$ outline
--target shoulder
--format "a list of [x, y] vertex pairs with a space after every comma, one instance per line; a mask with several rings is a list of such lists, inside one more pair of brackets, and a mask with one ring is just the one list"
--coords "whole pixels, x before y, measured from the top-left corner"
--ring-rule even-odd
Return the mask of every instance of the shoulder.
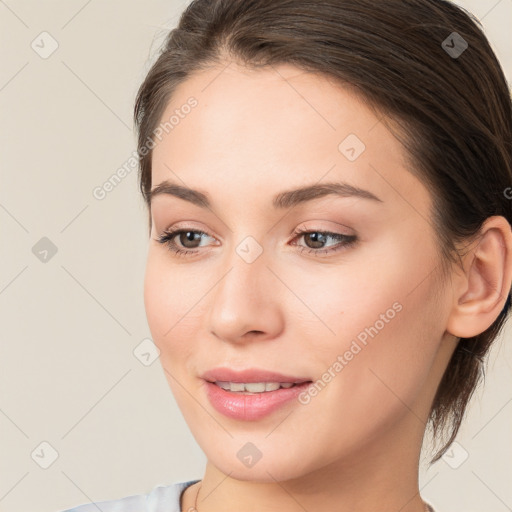
[[60, 512], [98, 512], [98, 508], [103, 512], [180, 512], [180, 498], [183, 491], [189, 486], [200, 480], [191, 480], [183, 482], [176, 482], [166, 486], [158, 486], [154, 488], [147, 494], [131, 495], [123, 498], [82, 504]]

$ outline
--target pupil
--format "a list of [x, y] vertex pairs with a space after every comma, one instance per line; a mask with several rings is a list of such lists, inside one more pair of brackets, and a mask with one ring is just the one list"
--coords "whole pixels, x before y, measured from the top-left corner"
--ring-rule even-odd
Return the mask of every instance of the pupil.
[[324, 236], [323, 234], [319, 233], [310, 233], [306, 239], [307, 241], [308, 237], [313, 240], [313, 244], [318, 244], [313, 246], [313, 248], [317, 248], [322, 247], [325, 242], [325, 240], [323, 240]]
[[191, 246], [187, 245], [187, 242], [193, 242], [198, 240], [194, 240], [196, 236], [196, 235], [200, 237], [200, 235], [199, 234], [194, 232], [188, 231], [189, 232], [184, 232], [180, 234], [180, 243], [182, 243], [185, 247], [190, 248], [196, 248], [197, 246], [198, 245], [193, 245]]

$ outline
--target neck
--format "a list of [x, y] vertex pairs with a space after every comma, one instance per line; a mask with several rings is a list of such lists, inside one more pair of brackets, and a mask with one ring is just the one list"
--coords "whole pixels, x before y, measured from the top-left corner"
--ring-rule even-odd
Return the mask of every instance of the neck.
[[[208, 460], [202, 481], [187, 490], [183, 511], [193, 510], [196, 501], [197, 512], [238, 512], [242, 510], [249, 512], [264, 510], [270, 512], [302, 512], [306, 510], [335, 510], [339, 512], [376, 512], [425, 512], [425, 505], [418, 491], [418, 466], [424, 427], [414, 415], [407, 415], [402, 428], [393, 427], [387, 434], [372, 444], [348, 454], [344, 458], [323, 466], [318, 460], [319, 468], [295, 478], [285, 478], [286, 468], [264, 467], [264, 458], [244, 474], [238, 473], [239, 466], [220, 469]], [[255, 469], [260, 466], [257, 480]]]

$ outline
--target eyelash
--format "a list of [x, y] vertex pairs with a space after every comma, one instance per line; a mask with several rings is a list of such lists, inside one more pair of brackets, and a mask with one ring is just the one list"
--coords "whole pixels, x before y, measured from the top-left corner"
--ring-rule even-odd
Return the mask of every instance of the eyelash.
[[[293, 233], [294, 235], [294, 239], [303, 235], [315, 233], [328, 236], [339, 240], [340, 244], [334, 249], [325, 249], [321, 248], [317, 249], [302, 246], [298, 246], [302, 254], [305, 250], [316, 255], [320, 253], [334, 253], [354, 245], [358, 240], [357, 235], [347, 235], [325, 231], [313, 230], [303, 230], [299, 229]], [[178, 234], [190, 232], [210, 236], [208, 233], [198, 230], [180, 228], [175, 230], [165, 231], [159, 236], [156, 239], [157, 242], [164, 245], [173, 253], [179, 256], [186, 256], [192, 254], [197, 254], [198, 250], [181, 249], [173, 240]]]

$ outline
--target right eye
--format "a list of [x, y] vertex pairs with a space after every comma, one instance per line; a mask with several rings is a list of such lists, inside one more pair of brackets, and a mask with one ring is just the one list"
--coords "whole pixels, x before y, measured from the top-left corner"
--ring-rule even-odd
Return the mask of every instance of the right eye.
[[[156, 240], [157, 242], [166, 246], [173, 253], [180, 255], [194, 254], [198, 252], [195, 249], [201, 246], [200, 243], [203, 235], [209, 237], [208, 233], [198, 230], [180, 228], [182, 229], [168, 230], [164, 231]], [[173, 239], [178, 238], [179, 244]]]

